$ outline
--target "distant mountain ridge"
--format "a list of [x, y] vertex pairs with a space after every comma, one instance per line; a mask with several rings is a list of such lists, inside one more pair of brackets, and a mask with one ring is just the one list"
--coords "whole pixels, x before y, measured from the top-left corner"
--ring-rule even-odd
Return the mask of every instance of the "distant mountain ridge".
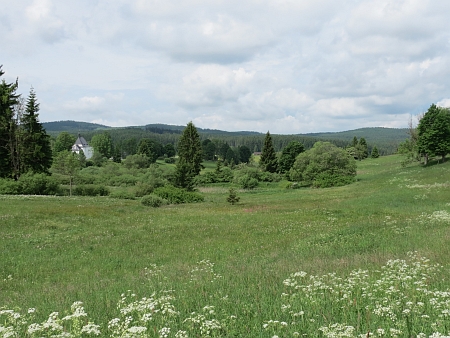
[[[66, 131], [70, 133], [89, 131], [115, 129], [131, 129], [133, 128], [147, 130], [156, 133], [171, 132], [180, 133], [186, 126], [162, 124], [158, 123], [154, 124], [149, 124], [142, 126], [112, 127], [95, 123], [67, 120], [61, 121], [46, 122], [42, 123], [44, 128], [50, 133]], [[327, 139], [352, 140], [355, 135], [358, 138], [363, 137], [367, 140], [384, 138], [392, 140], [402, 141], [408, 137], [407, 133], [408, 129], [402, 128], [368, 127], [370, 128], [360, 128], [353, 130], [334, 132], [304, 133], [290, 135], [306, 136]], [[263, 133], [252, 131], [237, 131], [233, 132], [214, 129], [197, 128], [198, 132], [210, 134], [248, 135], [262, 135]]]
[[113, 129], [111, 127], [104, 125], [93, 123], [75, 121], [69, 120], [64, 121], [44, 122], [42, 124], [44, 128], [45, 128], [47, 132], [60, 132], [65, 131], [71, 133], [75, 133], [85, 131], [92, 131], [96, 130]]

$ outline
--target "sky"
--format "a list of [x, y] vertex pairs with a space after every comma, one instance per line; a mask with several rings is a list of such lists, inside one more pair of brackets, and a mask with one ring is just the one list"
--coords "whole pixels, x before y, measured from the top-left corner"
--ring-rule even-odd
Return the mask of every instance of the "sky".
[[40, 104], [40, 122], [71, 120], [98, 123], [114, 127], [144, 125], [154, 123], [185, 125], [191, 120], [197, 127], [233, 131], [243, 130], [287, 134], [352, 130], [365, 127], [406, 128], [410, 118], [426, 111], [432, 103], [450, 107], [450, 0], [127, 0], [0, 0], [0, 63], [5, 74], [2, 78], [9, 82], [19, 79], [19, 93], [26, 97], [33, 86]]

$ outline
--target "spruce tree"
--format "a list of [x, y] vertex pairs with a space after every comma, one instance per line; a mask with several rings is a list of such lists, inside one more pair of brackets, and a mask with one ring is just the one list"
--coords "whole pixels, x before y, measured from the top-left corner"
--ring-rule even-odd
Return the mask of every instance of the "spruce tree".
[[273, 173], [277, 171], [277, 160], [276, 153], [273, 146], [272, 138], [269, 131], [268, 131], [265, 137], [264, 143], [261, 156], [260, 159], [260, 165], [263, 169], [264, 170]]
[[287, 173], [293, 165], [297, 156], [304, 151], [304, 147], [303, 144], [297, 141], [291, 141], [282, 151], [282, 153], [279, 160], [279, 169], [281, 173]]
[[371, 158], [377, 158], [379, 157], [379, 153], [377, 148], [378, 147], [374, 146], [371, 153]]
[[[3, 79], [0, 84], [0, 177], [6, 178], [15, 176], [13, 173], [13, 169], [12, 162], [17, 150], [16, 144], [16, 132], [18, 125], [17, 121], [15, 118], [15, 107], [18, 103], [19, 95], [15, 94], [18, 87], [18, 82], [14, 83], [7, 83]], [[4, 73], [0, 64], [0, 78]]]
[[368, 146], [366, 141], [365, 138], [361, 137], [358, 143], [357, 148], [359, 147], [361, 149], [362, 155], [362, 159], [367, 158], [368, 156]]
[[37, 102], [36, 95], [32, 87], [28, 97], [25, 111], [21, 119], [21, 133], [22, 135], [20, 156], [22, 164], [21, 169], [22, 172], [32, 171], [36, 173], [47, 173], [52, 163], [52, 153], [49, 136], [38, 119], [39, 105]]
[[189, 168], [189, 172], [192, 177], [197, 175], [200, 173], [202, 166], [201, 167], [202, 157], [202, 149], [200, 139], [200, 137], [196, 128], [192, 122], [189, 122], [183, 132], [180, 138], [178, 145], [179, 164], [185, 166], [187, 165]]

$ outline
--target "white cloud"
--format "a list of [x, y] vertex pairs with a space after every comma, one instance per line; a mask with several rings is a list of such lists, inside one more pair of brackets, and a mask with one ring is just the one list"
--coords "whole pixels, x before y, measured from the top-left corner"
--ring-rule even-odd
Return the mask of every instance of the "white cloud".
[[168, 0], [98, 1], [82, 0], [75, 2], [48, 0], [0, 0], [0, 5], [9, 10], [0, 13], [0, 59], [6, 72], [4, 79], [13, 82], [18, 75], [21, 89], [26, 95], [31, 85], [35, 88], [41, 107], [40, 118], [46, 121], [78, 118], [85, 121], [98, 121], [115, 126], [154, 123], [184, 124], [191, 120], [201, 127], [234, 130], [252, 130], [291, 133], [340, 130], [369, 126], [407, 126], [408, 115], [423, 112], [434, 102], [449, 106], [448, 91], [450, 84], [450, 33], [447, 15], [450, 11], [450, 2], [431, 0], [361, 0], [346, 2], [330, 0], [301, 1], [279, 0], [217, 1], [191, 0], [181, 1]]
[[445, 98], [447, 99], [443, 99], [439, 101], [438, 101], [436, 105], [442, 107], [450, 107], [450, 98]]

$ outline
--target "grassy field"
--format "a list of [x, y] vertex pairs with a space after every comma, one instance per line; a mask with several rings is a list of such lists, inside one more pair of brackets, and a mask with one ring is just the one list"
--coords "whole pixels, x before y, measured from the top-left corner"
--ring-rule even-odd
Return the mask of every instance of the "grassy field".
[[[370, 336], [427, 337], [433, 333], [450, 334], [445, 315], [440, 312], [439, 306], [450, 309], [450, 294], [442, 297], [443, 305], [435, 306], [429, 293], [415, 291], [409, 296], [404, 272], [415, 267], [411, 280], [425, 282], [424, 288], [443, 291], [449, 289], [450, 233], [450, 163], [444, 163], [425, 168], [417, 165], [401, 168], [398, 155], [358, 162], [357, 182], [349, 186], [326, 189], [284, 189], [286, 182], [264, 184], [254, 191], [237, 191], [242, 201], [233, 207], [225, 201], [229, 190], [223, 186], [212, 186], [199, 189], [205, 196], [205, 203], [167, 206], [156, 209], [142, 206], [138, 200], [118, 200], [106, 197], [0, 196], [0, 306], [26, 314], [28, 308], [34, 308], [32, 322], [44, 323], [55, 310], [63, 317], [70, 314], [71, 304], [81, 300], [88, 316], [70, 317], [69, 331], [77, 332], [78, 318], [82, 318], [83, 326], [88, 320], [100, 325], [101, 336], [144, 337], [225, 336], [248, 337], [296, 336], [357, 337], [371, 331]], [[372, 295], [385, 289], [376, 281], [387, 281], [383, 272], [389, 271], [395, 280], [393, 290], [407, 290], [392, 301], [399, 312], [394, 319], [375, 307], [387, 303]], [[379, 285], [370, 297], [359, 291], [342, 291], [357, 269], [365, 269], [367, 277], [358, 277], [360, 285]], [[321, 280], [306, 291], [291, 280], [309, 275], [302, 285]], [[128, 327], [147, 327], [146, 333], [124, 331], [126, 316], [130, 316]], [[425, 310], [413, 310], [409, 303], [430, 303]], [[399, 266], [389, 267], [390, 259], [401, 259]], [[141, 316], [146, 311], [151, 318], [143, 324]], [[350, 300], [345, 306], [340, 303], [345, 293]], [[335, 272], [336, 277], [320, 277]], [[426, 315], [436, 319], [419, 319]], [[122, 296], [129, 291], [135, 296]], [[410, 258], [407, 252], [417, 252]], [[322, 289], [316, 285], [328, 285]]]

